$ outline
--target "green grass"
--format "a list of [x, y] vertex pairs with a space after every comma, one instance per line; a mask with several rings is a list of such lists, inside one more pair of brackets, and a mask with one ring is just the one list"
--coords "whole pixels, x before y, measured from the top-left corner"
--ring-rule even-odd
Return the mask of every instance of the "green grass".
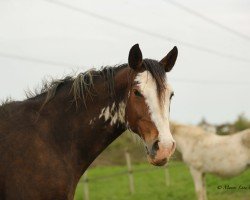
[[[150, 171], [134, 173], [135, 189], [135, 194], [131, 195], [129, 191], [128, 176], [124, 175], [101, 180], [93, 180], [91, 183], [91, 179], [101, 176], [108, 175], [126, 170], [126, 167], [119, 166], [111, 167], [98, 167], [88, 170], [88, 178], [90, 179], [89, 186], [90, 200], [145, 200], [149, 199], [154, 200], [181, 200], [185, 199], [189, 200], [196, 199], [193, 182], [187, 166], [181, 162], [173, 161], [169, 164], [170, 186], [167, 187], [165, 183], [165, 173], [164, 168], [157, 168], [146, 164], [133, 166], [133, 170], [136, 170], [148, 168]], [[207, 187], [208, 199], [213, 200], [250, 200], [250, 188], [246, 190], [229, 190], [217, 189], [218, 185], [241, 186], [239, 185], [250, 187], [250, 170], [248, 170], [239, 176], [229, 179], [222, 179], [208, 174], [206, 179]], [[83, 200], [83, 184], [82, 182], [78, 184], [75, 196], [75, 200]]]

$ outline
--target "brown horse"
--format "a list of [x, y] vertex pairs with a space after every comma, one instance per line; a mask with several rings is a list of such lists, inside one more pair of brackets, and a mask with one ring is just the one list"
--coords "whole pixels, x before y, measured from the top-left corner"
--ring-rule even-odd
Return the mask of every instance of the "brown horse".
[[174, 95], [166, 80], [166, 75], [174, 66], [177, 56], [177, 48], [175, 47], [160, 62], [149, 59], [143, 59], [138, 43], [130, 49], [128, 64], [112, 67], [105, 67], [99, 71], [91, 70], [80, 74], [75, 78], [69, 77], [53, 82], [45, 87], [41, 93], [20, 102], [15, 101], [6, 103], [0, 107], [0, 200], [22, 200], [35, 199], [58, 200], [73, 199], [75, 188], [81, 176], [92, 162], [105, 148], [128, 128], [140, 136], [143, 140], [147, 149], [149, 161], [155, 165], [164, 165], [175, 150], [175, 143], [169, 129], [169, 111], [170, 99]]

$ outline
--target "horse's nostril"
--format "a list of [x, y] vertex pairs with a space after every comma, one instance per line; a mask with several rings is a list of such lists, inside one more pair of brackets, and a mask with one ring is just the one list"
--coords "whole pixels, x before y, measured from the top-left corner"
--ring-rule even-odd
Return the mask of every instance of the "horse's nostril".
[[159, 150], [159, 143], [158, 145], [159, 141], [160, 140], [156, 140], [153, 144], [152, 146], [152, 150], [155, 151]]

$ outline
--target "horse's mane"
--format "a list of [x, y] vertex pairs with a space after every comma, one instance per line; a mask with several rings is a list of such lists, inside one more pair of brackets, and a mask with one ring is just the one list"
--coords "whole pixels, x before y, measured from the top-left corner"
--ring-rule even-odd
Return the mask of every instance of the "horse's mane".
[[[101, 78], [105, 80], [107, 91], [110, 95], [111, 99], [115, 97], [114, 82], [114, 76], [117, 71], [128, 66], [128, 64], [121, 64], [123, 65], [109, 66], [101, 67], [100, 70], [91, 69], [83, 73], [79, 73], [75, 78], [71, 76], [67, 76], [63, 79], [53, 80], [50, 83], [46, 82], [41, 90], [40, 94], [36, 94], [33, 96], [29, 96], [29, 98], [33, 98], [39, 95], [46, 93], [46, 98], [44, 102], [44, 105], [54, 98], [59, 87], [66, 83], [71, 81], [72, 83], [71, 91], [73, 92], [74, 101], [77, 103], [79, 100], [83, 100], [84, 104], [86, 103], [86, 96], [90, 96], [90, 98], [96, 95], [94, 84], [94, 80]], [[165, 86], [165, 71], [163, 67], [159, 65], [157, 61], [150, 59], [144, 59], [143, 62], [145, 69], [150, 72], [153, 77], [156, 81], [158, 93], [159, 97], [163, 99], [163, 93]]]
[[29, 99], [34, 99], [45, 95], [45, 99], [43, 103], [43, 106], [53, 99], [59, 89], [64, 85], [68, 83], [72, 84], [70, 92], [73, 94], [73, 101], [77, 104], [81, 100], [86, 106], [86, 97], [88, 96], [91, 98], [96, 95], [94, 84], [97, 80], [104, 80], [109, 94], [112, 99], [115, 95], [114, 86], [114, 74], [119, 70], [127, 66], [126, 64], [121, 64], [123, 65], [101, 67], [101, 69], [97, 70], [93, 68], [85, 72], [81, 73], [76, 76], [67, 76], [61, 79], [54, 79], [51, 81], [44, 81], [42, 87], [39, 91], [35, 90], [34, 92], [30, 91], [26, 92], [26, 97]]
[[183, 135], [184, 137], [191, 138], [201, 138], [214, 135], [218, 135], [217, 134], [208, 132], [202, 128], [198, 126], [190, 125], [181, 124], [176, 122], [171, 122], [170, 125], [170, 129], [172, 134], [175, 135]]
[[[43, 85], [41, 89], [32, 91], [26, 91], [26, 95], [27, 99], [33, 99], [38, 98], [45, 95], [45, 99], [43, 103], [43, 106], [53, 99], [60, 88], [68, 83], [72, 83], [71, 90], [73, 97], [73, 101], [77, 104], [81, 100], [86, 106], [86, 97], [88, 96], [91, 98], [96, 95], [95, 87], [94, 85], [97, 80], [104, 80], [108, 92], [111, 98], [115, 98], [114, 81], [114, 77], [117, 71], [128, 66], [128, 64], [124, 63], [126, 64], [111, 66], [107, 66], [103, 67], [99, 70], [91, 69], [83, 73], [79, 73], [76, 77], [72, 76], [67, 76], [61, 79], [53, 79], [50, 81], [43, 81]], [[165, 72], [164, 67], [160, 65], [158, 61], [150, 59], [143, 59], [143, 65], [146, 70], [149, 71], [156, 82], [158, 94], [161, 100], [163, 98], [165, 86]], [[12, 102], [8, 101], [8, 103]]]

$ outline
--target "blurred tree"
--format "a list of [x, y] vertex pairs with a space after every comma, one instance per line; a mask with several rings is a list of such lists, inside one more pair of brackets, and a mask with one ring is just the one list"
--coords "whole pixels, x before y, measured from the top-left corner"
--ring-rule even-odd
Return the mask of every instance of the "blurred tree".
[[244, 113], [243, 113], [239, 115], [237, 119], [234, 123], [233, 125], [235, 130], [236, 131], [240, 131], [245, 129], [250, 128], [250, 122], [247, 118]]

